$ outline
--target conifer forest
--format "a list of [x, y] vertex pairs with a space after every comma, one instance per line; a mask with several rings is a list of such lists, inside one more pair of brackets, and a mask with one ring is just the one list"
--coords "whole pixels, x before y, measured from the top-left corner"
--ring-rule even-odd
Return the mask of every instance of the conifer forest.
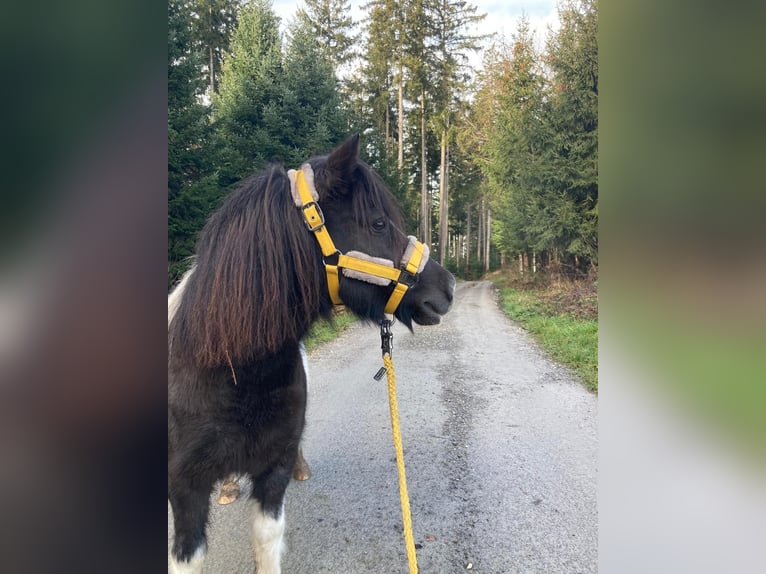
[[400, 203], [410, 231], [430, 246], [432, 255], [461, 277], [477, 278], [489, 270], [511, 266], [524, 273], [551, 273], [574, 278], [591, 274], [598, 266], [598, 97], [597, 0], [559, 0], [558, 24], [541, 37], [522, 15], [509, 37], [479, 35], [476, 24], [488, 16], [466, 0], [370, 0], [360, 8], [361, 19], [353, 18], [349, 0], [303, 0], [286, 23], [276, 14], [270, 0], [168, 0], [168, 281], [171, 286], [188, 266], [198, 233], [209, 215], [240, 180], [276, 161], [294, 168], [313, 155], [326, 152], [354, 132], [362, 135], [362, 158], [382, 175]]

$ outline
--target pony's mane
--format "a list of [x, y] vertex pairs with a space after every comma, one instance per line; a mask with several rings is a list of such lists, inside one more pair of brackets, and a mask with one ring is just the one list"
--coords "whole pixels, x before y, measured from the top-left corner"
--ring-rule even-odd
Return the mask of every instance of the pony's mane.
[[322, 310], [322, 297], [325, 279], [319, 250], [315, 240], [307, 231], [299, 211], [292, 202], [287, 174], [281, 166], [274, 166], [244, 181], [240, 188], [227, 198], [206, 224], [198, 241], [195, 270], [186, 280], [169, 329], [169, 343], [174, 355], [183, 357], [203, 369], [232, 364], [243, 364], [276, 352], [287, 343], [299, 341]]

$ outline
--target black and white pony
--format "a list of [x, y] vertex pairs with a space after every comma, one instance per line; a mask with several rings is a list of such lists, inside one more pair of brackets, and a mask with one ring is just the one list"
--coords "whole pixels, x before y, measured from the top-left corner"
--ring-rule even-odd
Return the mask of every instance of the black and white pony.
[[[169, 297], [168, 494], [174, 517], [175, 537], [169, 565], [173, 573], [200, 572], [207, 548], [206, 535], [210, 496], [215, 483], [230, 474], [249, 475], [252, 481], [253, 537], [257, 573], [279, 574], [285, 524], [282, 501], [293, 471], [304, 426], [306, 403], [306, 375], [299, 342], [319, 316], [329, 316], [333, 306], [328, 290], [322, 252], [294, 200], [289, 176], [281, 166], [275, 166], [244, 181], [209, 220], [199, 239], [194, 267], [187, 273]], [[326, 226], [340, 253], [354, 251], [392, 262], [400, 261], [408, 244], [394, 199], [380, 177], [358, 158], [358, 136], [353, 136], [328, 155], [309, 160]], [[394, 315], [406, 326], [437, 324], [452, 302], [455, 278], [435, 261], [426, 258], [416, 283], [407, 290]], [[347, 307], [363, 319], [378, 323], [384, 319], [384, 309], [393, 287], [355, 279], [351, 273], [340, 275], [339, 295]]]

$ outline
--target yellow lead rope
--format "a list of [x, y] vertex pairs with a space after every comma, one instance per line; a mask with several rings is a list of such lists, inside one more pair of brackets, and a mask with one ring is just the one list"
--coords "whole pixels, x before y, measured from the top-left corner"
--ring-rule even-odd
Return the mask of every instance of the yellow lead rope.
[[410, 574], [417, 574], [418, 570], [409, 500], [407, 488], [402, 441], [399, 423], [398, 405], [396, 395], [396, 380], [392, 358], [389, 353], [384, 353], [383, 357], [384, 367], [387, 372], [388, 392], [393, 438], [396, 454], [396, 458], [399, 477], [399, 487], [405, 542]]

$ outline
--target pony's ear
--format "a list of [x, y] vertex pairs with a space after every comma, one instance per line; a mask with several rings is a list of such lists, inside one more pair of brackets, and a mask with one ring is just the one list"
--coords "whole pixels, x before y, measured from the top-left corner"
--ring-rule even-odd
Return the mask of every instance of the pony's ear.
[[342, 181], [347, 180], [347, 175], [351, 173], [358, 160], [359, 148], [359, 141], [360, 137], [358, 133], [351, 136], [343, 143], [330, 153], [327, 162], [327, 168], [334, 178]]
[[319, 169], [315, 169], [315, 183], [317, 191], [321, 199], [334, 197], [339, 198], [346, 196], [352, 187], [352, 174], [358, 163], [359, 143], [359, 134], [354, 134], [336, 148], [327, 156], [326, 161], [320, 165]]

